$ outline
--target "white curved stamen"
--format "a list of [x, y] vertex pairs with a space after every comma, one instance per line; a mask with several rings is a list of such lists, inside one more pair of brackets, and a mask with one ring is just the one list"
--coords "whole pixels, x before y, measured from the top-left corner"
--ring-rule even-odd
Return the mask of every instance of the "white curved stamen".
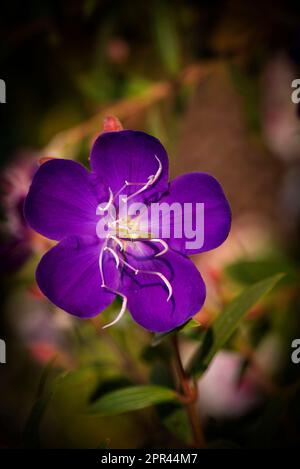
[[115, 200], [118, 195], [126, 188], [126, 182], [114, 195], [113, 200]]
[[155, 175], [155, 180], [152, 182], [154, 182], [158, 179], [161, 174], [162, 170], [162, 164], [160, 160], [157, 156], [156, 154], [154, 155], [157, 160], [159, 164], [159, 167]]
[[123, 298], [123, 300], [120, 312], [119, 313], [115, 319], [111, 322], [103, 326], [102, 329], [108, 328], [109, 327], [115, 324], [121, 319], [125, 312], [127, 307], [127, 297], [121, 293], [117, 291], [115, 291], [106, 286], [104, 287], [113, 293], [117, 294]]
[[168, 245], [164, 240], [156, 238], [150, 238], [150, 241], [160, 243], [163, 247], [164, 249], [156, 254], [155, 255], [154, 257], [158, 257], [166, 253], [169, 249]]
[[119, 263], [119, 258], [117, 254], [110, 248], [105, 245], [101, 250], [99, 259], [99, 263], [101, 278], [102, 284], [101, 282], [101, 287], [106, 289], [111, 292], [122, 297], [123, 299], [121, 309], [119, 313], [115, 319], [110, 323], [102, 327], [104, 329], [111, 326], [115, 324], [121, 319], [124, 314], [126, 310], [127, 305], [127, 301], [128, 301], [126, 296], [120, 292], [112, 289], [105, 284], [104, 274], [103, 269], [103, 253], [107, 250], [112, 253], [116, 261], [116, 265], [118, 269]]
[[121, 221], [120, 217], [119, 219], [114, 220], [111, 222], [111, 226], [112, 225], [114, 226], [120, 223]]
[[104, 246], [104, 251], [108, 251], [112, 254], [114, 258], [116, 263], [116, 267], [118, 268], [119, 267], [120, 259], [116, 253], [112, 248], [106, 246], [105, 248]]
[[171, 285], [167, 278], [160, 272], [156, 271], [149, 271], [145, 270], [137, 269], [132, 266], [122, 258], [119, 258], [121, 262], [134, 272], [135, 274], [136, 275], [140, 273], [144, 274], [157, 275], [165, 284], [168, 290], [169, 294], [167, 300], [168, 301], [169, 301], [173, 293], [173, 290]]
[[106, 246], [107, 245], [103, 246], [100, 252], [99, 261], [99, 267], [101, 279], [101, 287], [105, 287], [104, 273], [103, 270], [103, 256], [104, 250]]
[[156, 175], [151, 175], [148, 177], [148, 181], [145, 183], [138, 183], [125, 181], [125, 185], [127, 186], [138, 185], [142, 185], [142, 187], [138, 190], [129, 196], [130, 197], [123, 198], [123, 202], [128, 201], [137, 195], [145, 191], [149, 187], [155, 183], [160, 176], [162, 171], [162, 164], [160, 160], [157, 156], [158, 155], [154, 155], [157, 160], [159, 164], [158, 171], [154, 174]]
[[114, 197], [112, 190], [109, 187], [109, 199], [105, 206], [101, 207], [100, 205], [98, 206], [97, 211], [100, 210], [98, 211], [103, 212], [107, 210], [108, 210], [111, 205], [113, 201]]
[[139, 270], [139, 273], [150, 274], [156, 275], [162, 279], [166, 286], [168, 290], [169, 294], [167, 300], [168, 301], [169, 301], [173, 293], [173, 291], [172, 287], [170, 283], [164, 275], [160, 272], [153, 271], [149, 271]]
[[130, 195], [130, 196], [122, 198], [122, 202], [124, 202], [128, 201], [137, 195], [143, 192], [151, 185], [152, 185], [151, 179], [150, 178], [153, 176], [149, 176], [149, 179], [146, 183], [127, 183], [127, 181], [125, 182], [126, 186], [131, 186], [142, 185], [142, 187], [138, 190]]
[[[134, 186], [148, 186], [145, 188], [149, 187], [149, 179], [151, 179], [155, 176], [154, 175], [150, 175], [147, 182], [130, 182], [126, 180], [122, 187], [114, 194], [113, 200], [115, 200], [118, 195], [127, 187]], [[125, 201], [125, 197], [121, 200], [124, 202]], [[129, 197], [126, 199], [129, 200]], [[143, 190], [145, 190], [144, 188]], [[152, 185], [152, 182], [151, 183]]]
[[111, 234], [108, 234], [107, 236], [107, 240], [110, 239], [114, 240], [118, 245], [119, 246], [121, 251], [125, 250], [124, 249], [124, 246], [121, 240], [115, 236]]
[[137, 269], [132, 266], [127, 262], [124, 259], [120, 258], [120, 261], [135, 273], [136, 276], [140, 271], [138, 270], [140, 269]]

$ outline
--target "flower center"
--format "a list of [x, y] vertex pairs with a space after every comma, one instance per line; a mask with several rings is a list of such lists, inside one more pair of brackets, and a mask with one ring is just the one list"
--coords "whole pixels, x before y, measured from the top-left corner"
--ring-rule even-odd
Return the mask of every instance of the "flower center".
[[134, 240], [144, 238], [149, 238], [152, 236], [147, 232], [143, 231], [140, 225], [140, 216], [135, 217], [126, 216], [126, 217], [118, 219], [108, 223], [109, 228], [116, 230], [118, 237], [122, 239], [127, 239]]

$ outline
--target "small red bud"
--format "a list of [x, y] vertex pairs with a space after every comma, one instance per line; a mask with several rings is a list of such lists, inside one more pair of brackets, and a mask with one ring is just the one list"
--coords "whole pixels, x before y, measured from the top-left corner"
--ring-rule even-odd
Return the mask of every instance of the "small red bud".
[[103, 132], [110, 132], [119, 131], [123, 130], [123, 127], [121, 123], [117, 117], [113, 116], [108, 116], [104, 118], [103, 128]]
[[57, 158], [51, 157], [41, 157], [38, 161], [38, 163], [40, 166], [48, 161], [55, 159]]

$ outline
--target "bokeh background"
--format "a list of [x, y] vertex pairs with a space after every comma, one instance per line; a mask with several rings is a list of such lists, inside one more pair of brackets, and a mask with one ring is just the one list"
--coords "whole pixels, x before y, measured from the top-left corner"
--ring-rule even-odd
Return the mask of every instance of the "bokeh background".
[[[49, 303], [38, 289], [34, 279], [34, 271], [40, 257], [49, 247], [49, 241], [28, 229], [22, 215], [23, 201], [40, 158], [63, 157], [75, 159], [87, 165], [91, 142], [102, 129], [104, 116], [116, 115], [126, 128], [146, 130], [160, 139], [169, 152], [172, 177], [187, 171], [205, 171], [215, 176], [222, 184], [232, 207], [233, 221], [231, 235], [221, 248], [194, 259], [207, 282], [208, 299], [196, 319], [207, 329], [221, 312], [224, 305], [250, 284], [280, 271], [287, 275], [267, 298], [251, 310], [225, 348], [217, 354], [209, 369], [199, 380], [199, 412], [211, 447], [291, 447], [300, 443], [300, 366], [291, 362], [292, 341], [300, 336], [299, 252], [300, 204], [300, 125], [298, 108], [291, 100], [291, 81], [300, 76], [300, 5], [295, 2], [277, 1], [256, 2], [232, 0], [209, 1], [155, 0], [151, 2], [90, 0], [42, 1], [11, 1], [1, 3], [0, 78], [5, 80], [7, 88], [6, 104], [0, 104], [1, 122], [0, 157], [1, 162], [0, 337], [7, 343], [7, 363], [0, 365], [0, 447], [93, 448], [185, 447], [190, 444], [191, 436], [184, 412], [178, 406], [166, 405], [106, 418], [86, 413], [87, 406], [109, 390], [119, 389], [132, 383], [152, 383], [173, 386], [168, 344], [151, 347], [151, 335], [134, 324], [128, 315], [116, 327], [103, 331], [100, 326], [119, 310], [116, 304], [93, 322], [76, 320]], [[186, 363], [197, 344], [197, 332], [182, 334], [182, 355]]]

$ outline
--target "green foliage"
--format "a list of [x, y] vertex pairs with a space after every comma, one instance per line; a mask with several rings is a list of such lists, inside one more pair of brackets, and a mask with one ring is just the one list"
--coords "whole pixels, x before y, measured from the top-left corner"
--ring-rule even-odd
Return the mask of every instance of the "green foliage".
[[188, 444], [192, 444], [192, 433], [191, 429], [185, 409], [179, 407], [174, 410], [163, 419], [163, 423], [170, 432], [174, 434], [176, 438]]
[[89, 410], [90, 413], [103, 415], [111, 415], [133, 411], [145, 408], [157, 404], [170, 401], [173, 401], [177, 399], [177, 395], [173, 390], [159, 386], [150, 386], [134, 386], [115, 391], [108, 393], [92, 404]]
[[189, 365], [189, 373], [193, 375], [200, 375], [207, 367], [217, 352], [221, 349], [236, 330], [240, 322], [247, 312], [266, 294], [276, 285], [283, 276], [283, 274], [278, 274], [261, 281], [245, 289], [241, 294], [225, 307], [224, 311], [220, 315], [214, 323], [211, 328], [201, 334], [199, 346], [192, 359]]
[[260, 85], [257, 72], [255, 74], [251, 74], [248, 70], [244, 70], [232, 64], [231, 63], [229, 68], [231, 73], [231, 77], [234, 85], [237, 90], [243, 98], [245, 116], [247, 120], [250, 131], [257, 135], [260, 131], [261, 121], [261, 117], [259, 111], [259, 107], [257, 104], [260, 100]]
[[180, 53], [179, 38], [176, 29], [175, 18], [173, 14], [173, 7], [165, 2], [156, 2], [155, 5], [153, 22], [154, 34], [160, 59], [166, 70], [170, 75], [174, 75], [178, 72], [180, 65]]
[[34, 404], [27, 420], [25, 426], [23, 433], [23, 443], [26, 448], [40, 448], [41, 444], [39, 435], [40, 425], [45, 412], [48, 405], [52, 397], [52, 393], [47, 393], [46, 396], [37, 399]]
[[25, 424], [23, 432], [23, 442], [25, 447], [30, 448], [40, 448], [40, 442], [39, 431], [41, 422], [47, 407], [51, 399], [53, 394], [53, 390], [46, 390], [46, 384], [49, 376], [53, 368], [55, 362], [55, 358], [48, 362], [42, 371], [38, 386], [36, 398]]
[[175, 334], [179, 332], [186, 332], [201, 326], [199, 323], [192, 318], [192, 319], [188, 321], [184, 324], [173, 330], [166, 333], [158, 333], [154, 335], [152, 342], [152, 346], [156, 346], [160, 344], [161, 342], [167, 338], [169, 338]]
[[280, 285], [290, 284], [298, 281], [298, 277], [296, 268], [289, 259], [281, 256], [275, 256], [266, 258], [254, 260], [249, 260], [241, 259], [227, 266], [226, 271], [229, 276], [238, 283], [246, 285], [250, 285], [270, 276], [274, 275], [279, 272], [285, 272], [285, 276], [280, 281]]

